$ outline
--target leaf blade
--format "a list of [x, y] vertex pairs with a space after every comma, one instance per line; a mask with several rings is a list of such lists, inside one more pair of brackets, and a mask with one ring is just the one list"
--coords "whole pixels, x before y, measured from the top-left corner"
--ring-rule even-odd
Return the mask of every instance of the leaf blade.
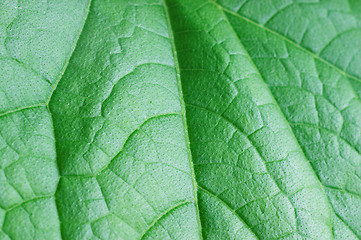
[[[357, 132], [360, 125], [358, 118], [355, 113], [360, 111], [360, 99], [350, 82], [347, 74], [338, 68], [306, 50], [302, 46], [298, 46], [284, 37], [285, 51], [278, 51], [271, 55], [265, 51], [261, 53], [255, 53], [250, 46], [255, 44], [250, 42], [250, 31], [253, 38], [262, 39], [261, 34], [267, 34], [267, 40], [274, 42], [280, 42], [280, 36], [264, 28], [256, 28], [263, 30], [258, 31], [252, 30], [247, 26], [256, 25], [246, 19], [240, 23], [236, 15], [232, 15], [233, 22], [238, 32], [238, 36], [248, 42], [244, 45], [250, 52], [271, 90], [281, 107], [306, 155], [310, 161], [324, 187], [334, 211], [344, 221], [346, 225], [350, 224], [355, 238], [360, 236], [357, 220], [361, 214], [355, 207], [359, 204], [358, 197], [354, 198], [348, 192], [347, 188], [358, 196], [357, 183], [357, 163], [360, 159], [357, 141], [349, 140], [353, 132]], [[267, 66], [272, 66], [271, 71], [281, 79], [288, 79], [283, 82], [271, 80], [274, 76], [261, 70]], [[310, 73], [293, 74], [299, 69], [300, 63], [304, 66], [309, 66]], [[328, 190], [326, 186], [336, 186], [340, 190], [336, 193]], [[354, 164], [344, 168], [340, 168], [344, 161]], [[333, 142], [333, 149], [326, 146], [328, 142]], [[344, 151], [351, 152], [350, 156], [345, 155]], [[347, 203], [340, 206], [341, 200]], [[354, 179], [348, 184], [348, 178]], [[270, 63], [275, 60], [278, 64]], [[263, 44], [267, 48], [270, 44]], [[286, 68], [288, 75], [284, 74]], [[323, 160], [324, 164], [318, 163]], [[344, 174], [349, 175], [343, 178]], [[340, 223], [335, 219], [336, 224]]]

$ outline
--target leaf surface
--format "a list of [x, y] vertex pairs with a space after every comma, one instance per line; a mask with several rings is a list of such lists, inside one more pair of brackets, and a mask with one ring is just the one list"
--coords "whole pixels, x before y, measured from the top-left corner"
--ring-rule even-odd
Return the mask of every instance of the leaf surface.
[[0, 239], [361, 239], [361, 156], [361, 79], [360, 64], [361, 4], [356, 1], [322, 1], [318, 2], [207, 0], [85, 1], [51, 1], [44, 3], [6, 1], [0, 4], [0, 208]]

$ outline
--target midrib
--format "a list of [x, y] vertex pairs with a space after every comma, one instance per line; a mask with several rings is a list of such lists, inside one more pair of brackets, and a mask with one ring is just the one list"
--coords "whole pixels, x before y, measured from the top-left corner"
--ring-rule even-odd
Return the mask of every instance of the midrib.
[[161, 0], [164, 9], [167, 25], [169, 36], [171, 43], [172, 50], [176, 73], [178, 90], [179, 94], [180, 101], [182, 113], [183, 124], [187, 150], [189, 163], [191, 174], [193, 186], [194, 199], [196, 210], [198, 227], [199, 231], [199, 239], [203, 239], [202, 233], [202, 229], [199, 210], [197, 190], [198, 188], [195, 176], [194, 168], [191, 150], [190, 145], [187, 122], [186, 117], [186, 109], [183, 95], [182, 86], [180, 75], [180, 69], [176, 49], [173, 32], [171, 22], [167, 5], [165, 0]]

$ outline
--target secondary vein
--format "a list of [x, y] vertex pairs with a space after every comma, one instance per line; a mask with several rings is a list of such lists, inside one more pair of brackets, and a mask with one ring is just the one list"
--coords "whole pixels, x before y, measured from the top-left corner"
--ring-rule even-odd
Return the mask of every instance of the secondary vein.
[[[310, 165], [310, 160], [307, 158], [304, 150], [301, 146], [298, 139], [296, 138], [292, 128], [289, 126], [290, 131], [297, 143], [300, 150], [308, 161], [311, 169], [317, 178], [318, 183], [327, 200], [329, 204], [330, 211], [334, 213], [334, 210], [329, 200], [322, 184], [319, 176], [313, 167], [311, 163]], [[240, 15], [226, 9], [221, 6], [212, 0], [207, 0], [211, 3], [214, 4], [221, 10], [223, 14], [225, 19], [237, 38], [240, 44], [243, 46], [243, 45], [240, 39], [236, 33], [233, 27], [230, 23], [226, 15], [225, 16], [225, 11], [233, 14], [242, 18], [244, 17]], [[246, 50], [245, 50], [247, 54], [247, 57], [263, 80], [264, 82], [264, 77], [259, 71], [257, 67], [250, 56]], [[278, 108], [281, 115], [282, 114], [284, 118], [285, 117], [283, 112], [280, 108], [278, 103], [275, 99], [274, 101]], [[331, 229], [333, 229], [333, 223], [331, 220], [330, 225]], [[265, 28], [257, 23], [253, 23], [258, 25], [263, 28]], [[252, 20], [246, 19], [244, 19], [250, 21]], [[266, 85], [268, 88], [267, 84]]]
[[343, 75], [347, 77], [361, 82], [361, 78], [358, 77], [350, 74], [346, 72], [339, 67], [328, 61], [320, 57], [311, 51], [305, 48], [292, 40], [281, 34], [250, 19], [246, 17], [221, 6], [217, 3], [212, 0], [208, 0], [215, 4], [225, 12], [226, 12], [242, 19], [256, 26], [274, 34], [280, 37], [284, 40], [295, 46], [300, 49], [312, 56], [313, 58], [317, 59], [322, 62], [335, 69]]
[[65, 63], [61, 72], [58, 77], [58, 78], [55, 83], [52, 87], [52, 90], [48, 98], [47, 103], [48, 104], [50, 103], [52, 96], [59, 83], [62, 78], [62, 77], [66, 70], [70, 60], [76, 47], [80, 37], [82, 33], [86, 22], [88, 18], [89, 13], [92, 1], [93, 0], [89, 0], [88, 5], [86, 9], [85, 16], [84, 16], [81, 28], [80, 28], [76, 38], [74, 42], [69, 55]]

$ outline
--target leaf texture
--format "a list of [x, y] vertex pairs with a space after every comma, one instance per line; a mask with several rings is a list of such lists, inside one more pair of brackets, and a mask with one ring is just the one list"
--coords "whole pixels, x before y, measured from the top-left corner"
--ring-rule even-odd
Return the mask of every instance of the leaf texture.
[[0, 239], [274, 239], [361, 239], [361, 54], [361, 3], [357, 1], [341, 1], [173, 0], [116, 0], [24, 2], [4, 0], [0, 6]]

